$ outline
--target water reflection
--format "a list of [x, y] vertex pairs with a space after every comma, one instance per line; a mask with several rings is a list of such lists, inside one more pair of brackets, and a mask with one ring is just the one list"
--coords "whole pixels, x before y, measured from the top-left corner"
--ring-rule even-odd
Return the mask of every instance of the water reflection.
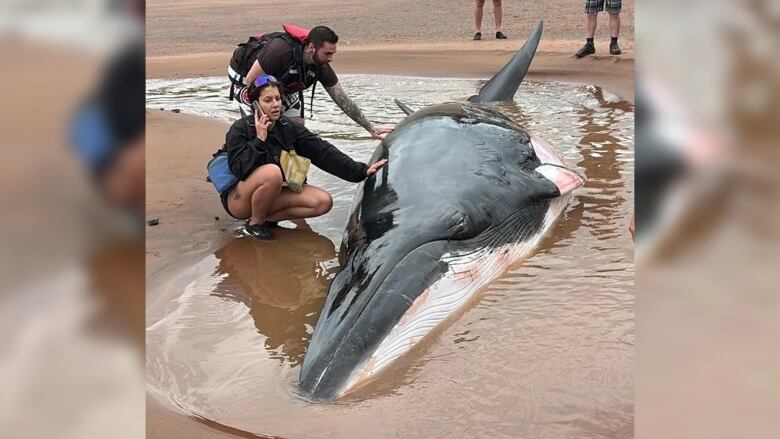
[[292, 367], [300, 364], [325, 299], [328, 284], [339, 268], [335, 261], [336, 257], [335, 246], [329, 239], [312, 231], [304, 222], [297, 222], [299, 228], [276, 230], [278, 241], [269, 243], [248, 239], [236, 239], [215, 253], [220, 262], [215, 271], [217, 275], [227, 274], [212, 294], [246, 304], [258, 331], [265, 336], [265, 347], [273, 358], [288, 362]]
[[585, 190], [578, 198], [589, 207], [586, 224], [590, 226], [588, 230], [598, 239], [605, 239], [623, 232], [614, 219], [620, 218], [619, 211], [625, 199], [620, 193], [625, 184], [621, 171], [622, 165], [618, 159], [626, 147], [614, 133], [613, 127], [619, 121], [616, 112], [622, 113], [624, 104], [619, 105], [606, 101], [602, 88], [594, 87], [592, 98], [581, 106], [578, 112], [581, 130], [584, 134], [579, 142], [582, 159], [577, 164], [584, 169], [587, 179]]
[[567, 240], [571, 239], [582, 223], [585, 207], [582, 201], [577, 197], [572, 197], [569, 208], [565, 210], [557, 225], [553, 227], [545, 238], [540, 242], [539, 246], [543, 251], [548, 252], [555, 248], [565, 246], [569, 244]]
[[521, 126], [526, 127], [531, 123], [531, 116], [523, 111], [521, 103], [514, 101], [505, 101], [490, 105], [496, 110], [502, 113]]

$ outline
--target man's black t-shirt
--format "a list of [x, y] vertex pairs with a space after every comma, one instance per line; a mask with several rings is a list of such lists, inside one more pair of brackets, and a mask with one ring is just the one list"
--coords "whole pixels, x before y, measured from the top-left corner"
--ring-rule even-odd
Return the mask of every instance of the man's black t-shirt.
[[[272, 75], [278, 78], [285, 74], [287, 69], [293, 62], [293, 49], [288, 43], [279, 38], [270, 41], [258, 52], [257, 59], [263, 71], [267, 74]], [[311, 66], [317, 74], [318, 79], [323, 86], [328, 87], [334, 86], [338, 81], [337, 75], [328, 64]], [[312, 84], [306, 83], [307, 88]]]

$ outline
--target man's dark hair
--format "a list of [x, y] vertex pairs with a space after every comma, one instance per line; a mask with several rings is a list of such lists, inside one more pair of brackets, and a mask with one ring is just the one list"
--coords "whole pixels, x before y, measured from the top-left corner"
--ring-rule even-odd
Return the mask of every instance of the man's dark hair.
[[304, 46], [311, 42], [314, 44], [315, 48], [320, 48], [326, 42], [333, 44], [338, 44], [338, 37], [334, 31], [329, 28], [325, 26], [317, 26], [311, 29], [307, 37], [304, 41]]

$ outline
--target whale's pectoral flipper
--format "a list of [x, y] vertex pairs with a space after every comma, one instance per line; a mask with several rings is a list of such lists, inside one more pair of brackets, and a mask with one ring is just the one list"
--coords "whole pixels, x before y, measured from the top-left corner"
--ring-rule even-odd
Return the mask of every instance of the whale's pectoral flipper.
[[505, 101], [512, 100], [514, 95], [528, 71], [537, 49], [542, 34], [543, 26], [543, 21], [539, 20], [533, 33], [523, 46], [501, 70], [497, 73], [483, 86], [478, 95], [472, 96], [469, 101], [483, 103]]
[[398, 99], [394, 99], [394, 101], [399, 107], [407, 116], [412, 114], [413, 112], [414, 114], [414, 110], [413, 110]]
[[565, 195], [582, 186], [585, 182], [585, 178], [577, 172], [562, 166], [551, 164], [542, 164], [535, 169], [535, 171], [551, 182], [557, 190], [549, 194], [539, 194], [541, 198], [550, 198]]

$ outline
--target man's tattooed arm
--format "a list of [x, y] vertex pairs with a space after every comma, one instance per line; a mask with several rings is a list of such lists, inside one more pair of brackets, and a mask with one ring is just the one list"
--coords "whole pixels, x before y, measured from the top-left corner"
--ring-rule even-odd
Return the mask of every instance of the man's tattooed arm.
[[374, 128], [372, 124], [363, 114], [359, 107], [347, 96], [340, 83], [336, 83], [334, 86], [325, 88], [327, 92], [342, 111], [357, 123], [368, 131], [368, 132], [373, 134]]

